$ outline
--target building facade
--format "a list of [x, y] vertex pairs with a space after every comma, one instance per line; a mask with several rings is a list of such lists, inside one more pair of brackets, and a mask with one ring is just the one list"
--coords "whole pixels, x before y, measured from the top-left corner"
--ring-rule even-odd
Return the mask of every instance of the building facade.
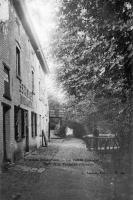
[[46, 85], [45, 79], [48, 72], [48, 67], [41, 49], [40, 45], [36, 36], [25, 5], [24, 1], [14, 0], [1, 0], [0, 9], [0, 13], [2, 13], [4, 8], [4, 14], [0, 15], [0, 164], [4, 161], [9, 160], [14, 161], [20, 158], [27, 152], [31, 150], [40, 146], [42, 142], [41, 132], [43, 128], [47, 136], [48, 135], [49, 119], [49, 109], [47, 96]]

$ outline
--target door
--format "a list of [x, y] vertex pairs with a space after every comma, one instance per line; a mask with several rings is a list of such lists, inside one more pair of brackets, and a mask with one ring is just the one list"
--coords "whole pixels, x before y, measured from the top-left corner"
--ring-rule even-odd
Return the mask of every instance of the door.
[[28, 152], [29, 152], [29, 129], [28, 116], [28, 111], [25, 110], [24, 113], [24, 130], [25, 128], [24, 132], [25, 130], [26, 142], [26, 146], [25, 151]]
[[6, 105], [3, 105], [3, 161], [7, 161], [8, 159], [9, 148], [10, 144], [9, 146], [10, 140], [10, 106]]

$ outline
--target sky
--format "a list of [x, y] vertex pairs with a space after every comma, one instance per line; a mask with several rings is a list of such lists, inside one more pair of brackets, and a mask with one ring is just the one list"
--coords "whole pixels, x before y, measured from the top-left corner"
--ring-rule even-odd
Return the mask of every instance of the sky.
[[54, 62], [47, 56], [48, 52], [47, 52], [53, 31], [55, 31], [57, 25], [57, 21], [56, 12], [59, 8], [58, 6], [59, 4], [57, 0], [28, 0], [26, 1], [29, 13], [36, 32], [38, 36], [43, 50], [51, 73], [47, 76], [46, 80], [48, 88], [47, 89], [48, 93], [58, 100], [58, 101], [62, 103], [66, 103], [66, 93], [62, 87], [62, 86], [57, 85], [55, 78], [55, 74], [56, 66]]
[[6, 0], [0, 0], [0, 23], [2, 21], [3, 22], [9, 19], [9, 15], [8, 6], [8, 1]]
[[56, 25], [56, 18], [55, 11], [57, 7], [57, 5], [56, 0], [48, 0], [50, 1], [42, 0], [28, 0], [27, 3], [28, 9], [30, 16], [35, 28], [40, 40], [41, 44], [41, 45], [45, 47], [48, 43], [50, 39], [50, 36], [53, 30], [55, 29]]

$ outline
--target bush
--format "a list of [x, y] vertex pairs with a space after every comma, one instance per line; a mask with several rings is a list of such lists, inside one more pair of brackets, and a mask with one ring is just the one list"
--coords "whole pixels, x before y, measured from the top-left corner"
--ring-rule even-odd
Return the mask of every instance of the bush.
[[65, 131], [66, 127], [65, 125], [61, 126], [57, 131], [56, 135], [58, 135], [60, 137], [65, 137], [66, 135]]
[[78, 138], [82, 138], [83, 136], [87, 134], [85, 129], [83, 125], [78, 122], [74, 121], [67, 121], [65, 124], [58, 129], [56, 135], [58, 135], [60, 137], [66, 137], [66, 127], [68, 127], [72, 129], [73, 129], [73, 135]]
[[86, 132], [85, 129], [83, 125], [76, 121], [68, 121], [68, 127], [72, 129], [73, 129], [73, 133], [75, 137], [80, 138], [82, 138], [85, 134], [86, 136]]

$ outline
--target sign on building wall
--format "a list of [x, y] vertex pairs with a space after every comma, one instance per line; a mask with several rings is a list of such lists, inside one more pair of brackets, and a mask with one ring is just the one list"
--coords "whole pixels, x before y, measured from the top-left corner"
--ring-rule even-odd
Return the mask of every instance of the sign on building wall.
[[5, 21], [9, 20], [9, 9], [8, 0], [0, 0], [0, 23], [3, 22], [7, 22]]
[[22, 82], [20, 85], [20, 103], [27, 106], [28, 107], [32, 107], [33, 103], [32, 105], [33, 101], [33, 96], [31, 91], [29, 91], [29, 90]]

